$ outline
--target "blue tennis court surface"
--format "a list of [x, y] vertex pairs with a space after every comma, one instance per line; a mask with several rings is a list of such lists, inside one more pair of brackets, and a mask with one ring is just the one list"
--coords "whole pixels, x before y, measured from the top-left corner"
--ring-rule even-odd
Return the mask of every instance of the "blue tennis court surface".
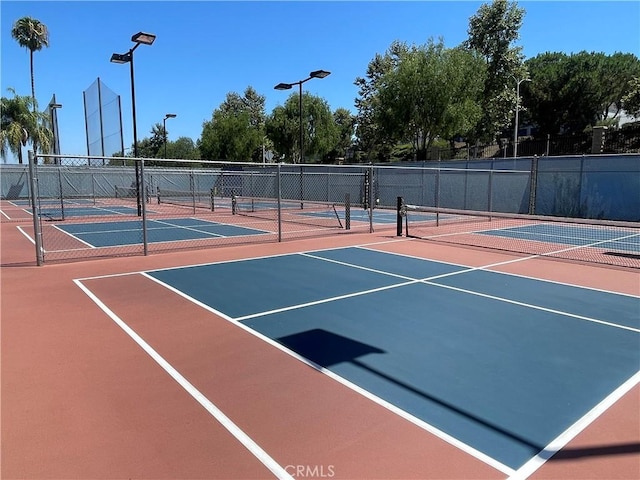
[[476, 233], [501, 237], [578, 246], [585, 246], [592, 245], [598, 248], [630, 252], [631, 253], [640, 254], [640, 232], [613, 228], [591, 228], [587, 226], [576, 226], [549, 224], [533, 224], [525, 226], [488, 230]]
[[[176, 219], [147, 220], [147, 242], [153, 243], [228, 237], [250, 235], [261, 235], [271, 232], [221, 223], [192, 218], [174, 218]], [[105, 247], [142, 244], [142, 219], [116, 222], [97, 222], [73, 224], [57, 224], [56, 227], [70, 235], [93, 247]]]
[[154, 278], [274, 340], [318, 366], [324, 367], [373, 395], [401, 409], [418, 421], [431, 425], [502, 464], [507, 469], [518, 469], [639, 371], [640, 359], [640, 298], [392, 254], [360, 248], [343, 248], [330, 250], [148, 272]]

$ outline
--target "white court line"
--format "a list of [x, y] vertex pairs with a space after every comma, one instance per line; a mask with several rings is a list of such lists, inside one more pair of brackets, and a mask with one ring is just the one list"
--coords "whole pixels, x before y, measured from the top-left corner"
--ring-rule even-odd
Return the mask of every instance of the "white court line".
[[[423, 421], [412, 416], [395, 406], [390, 404], [327, 370], [314, 364], [306, 359], [285, 348], [281, 345], [223, 314], [154, 278], [143, 272], [129, 272], [131, 273], [91, 277], [86, 279], [96, 279], [141, 273], [155, 282], [160, 284], [201, 307], [212, 312], [257, 337], [303, 362], [313, 367], [332, 378], [375, 402], [453, 445], [468, 453], [508, 475], [512, 475], [516, 472], [509, 467], [501, 464], [493, 459], [439, 430]], [[295, 252], [250, 258], [182, 266], [155, 270], [161, 271], [219, 264], [241, 262], [257, 259], [272, 258], [300, 254]], [[399, 239], [363, 244], [358, 247], [334, 247], [322, 250], [315, 249], [310, 252], [338, 250], [345, 248], [369, 248], [379, 244], [395, 243], [399, 241], [406, 241], [406, 239]], [[380, 252], [388, 254], [405, 256], [425, 261], [434, 261], [428, 259], [389, 252]], [[464, 272], [489, 268], [492, 265], [481, 267], [464, 269]], [[411, 279], [410, 283], [416, 283], [420, 280]], [[436, 261], [440, 263], [456, 265], [448, 262]], [[510, 262], [501, 262], [495, 265], [505, 264]], [[354, 267], [366, 269], [366, 267], [356, 266]], [[399, 274], [394, 277], [403, 278]], [[575, 287], [584, 288], [577, 284]], [[319, 257], [323, 260], [328, 261], [330, 260]], [[492, 272], [502, 274], [504, 272]], [[390, 272], [380, 272], [388, 274]]]
[[[89, 243], [73, 234], [64, 230], [57, 225], [53, 224], [52, 226], [70, 237], [75, 240], [84, 244], [93, 249], [97, 248], [99, 248], [94, 245]], [[69, 251], [73, 251], [77, 249], [72, 249], [74, 250], [67, 250]], [[80, 235], [84, 232], [79, 232]]]
[[31, 243], [35, 245], [35, 241], [21, 226], [17, 226], [17, 228]]
[[639, 371], [620, 386], [551, 442], [544, 449], [522, 466], [509, 478], [513, 480], [522, 480], [529, 477], [554, 455], [568, 444], [574, 438], [640, 382], [640, 371]]
[[254, 336], [343, 385], [406, 420], [446, 442], [486, 464], [507, 475], [515, 474], [515, 470], [505, 465], [484, 453], [450, 435], [434, 426], [412, 415], [393, 404], [377, 396], [326, 368], [300, 355], [281, 344], [233, 318], [205, 304], [177, 289], [145, 273], [141, 273], [141, 275], [158, 284], [202, 308], [216, 315], [248, 333]]
[[640, 333], [640, 329], [635, 328], [598, 319], [579, 315], [568, 312], [553, 309], [536, 305], [495, 296], [475, 291], [431, 282], [427, 279], [421, 281], [426, 284], [456, 291], [472, 295], [529, 308], [568, 317], [604, 325], [615, 328], [631, 331], [636, 333]]
[[[346, 262], [321, 257], [310, 254], [301, 254], [304, 256], [310, 257], [329, 262], [391, 276], [408, 280], [408, 282], [394, 285], [380, 289], [374, 289], [370, 291], [360, 292], [354, 294], [326, 299], [311, 303], [313, 304], [326, 303], [331, 301], [354, 296], [371, 293], [380, 290], [404, 286], [413, 283], [421, 283], [456, 291], [467, 294], [487, 298], [501, 302], [507, 303], [577, 319], [604, 325], [615, 328], [631, 331], [636, 333], [640, 333], [640, 329], [626, 326], [590, 317], [583, 316], [564, 311], [553, 309], [538, 305], [527, 303], [487, 294], [475, 291], [433, 282], [435, 280], [477, 270], [481, 268], [474, 268], [447, 273], [418, 279], [377, 270]], [[282, 309], [253, 314], [237, 320], [242, 320], [275, 313], [286, 310], [292, 310], [298, 307], [308, 306], [310, 304], [305, 304], [297, 306], [293, 306]]]
[[141, 337], [111, 310], [80, 281], [74, 280], [77, 286], [132, 339], [164, 370], [195, 400], [202, 406], [230, 433], [279, 479], [293, 479], [293, 477], [265, 451], [214, 404], [182, 375]]
[[[210, 237], [223, 238], [228, 238], [227, 236], [205, 231], [200, 230], [194, 227], [183, 226], [172, 224], [158, 219], [154, 219], [150, 221], [152, 221], [163, 225], [167, 225], [167, 228], [162, 227], [155, 230], [173, 228], [181, 230], [192, 231], [198, 233], [204, 234]], [[216, 223], [211, 222], [212, 225], [220, 225]], [[207, 237], [202, 238], [206, 239]]]
[[[484, 267], [479, 267], [478, 269], [492, 273], [538, 281], [546, 283], [572, 287], [599, 292], [635, 298], [640, 298], [640, 296], [611, 290], [607, 290], [599, 288], [565, 282], [558, 281], [509, 272], [497, 270], [491, 270]], [[459, 264], [426, 258], [418, 256], [401, 253], [375, 249], [368, 246], [357, 246], [352, 248], [354, 248], [366, 250], [374, 252], [388, 254], [403, 257], [448, 265], [457, 266], [463, 268], [471, 268], [466, 265]]]

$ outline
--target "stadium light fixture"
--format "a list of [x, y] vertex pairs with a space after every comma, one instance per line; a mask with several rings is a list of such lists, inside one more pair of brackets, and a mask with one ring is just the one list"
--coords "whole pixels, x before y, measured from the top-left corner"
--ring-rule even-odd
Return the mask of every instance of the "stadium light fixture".
[[140, 161], [138, 160], [137, 141], [137, 135], [135, 99], [134, 66], [134, 57], [133, 53], [139, 45], [152, 45], [156, 38], [156, 35], [143, 32], [138, 32], [131, 37], [131, 41], [136, 44], [126, 53], [122, 54], [114, 53], [109, 61], [120, 64], [129, 63], [130, 67], [131, 90], [132, 104], [133, 130], [133, 141], [134, 159], [136, 182], [136, 187], [137, 209], [138, 216], [142, 216], [142, 200], [140, 184]]
[[166, 160], [167, 156], [167, 140], [166, 121], [167, 119], [174, 118], [178, 115], [175, 114], [170, 113], [166, 114], [163, 120], [163, 126], [164, 146], [164, 157]]
[[152, 45], [156, 39], [156, 35], [148, 33], [142, 32], [138, 32], [138, 33], [132, 36], [131, 41], [137, 43], [137, 44]]
[[128, 63], [131, 61], [132, 56], [128, 53], [124, 54], [120, 54], [114, 53], [111, 58], [110, 61], [113, 63], [117, 63], [121, 64]]
[[323, 70], [317, 70], [311, 72], [307, 78], [296, 82], [288, 83], [280, 83], [275, 86], [274, 89], [279, 90], [288, 90], [297, 84], [299, 87], [299, 137], [300, 159], [300, 164], [304, 163], [303, 126], [303, 119], [302, 104], [303, 100], [302, 93], [302, 84], [314, 78], [322, 79], [328, 76], [331, 72]]

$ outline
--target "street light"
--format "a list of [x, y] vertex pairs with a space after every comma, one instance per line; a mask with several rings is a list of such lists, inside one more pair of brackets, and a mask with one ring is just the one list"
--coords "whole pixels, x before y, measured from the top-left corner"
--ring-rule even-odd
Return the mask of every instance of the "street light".
[[156, 35], [142, 32], [132, 35], [131, 41], [136, 44], [126, 53], [122, 54], [113, 53], [110, 60], [113, 63], [117, 63], [121, 64], [130, 63], [131, 92], [132, 100], [133, 133], [135, 165], [136, 185], [136, 192], [138, 216], [142, 216], [139, 164], [137, 148], [137, 133], [136, 120], [135, 99], [134, 68], [133, 53], [139, 45], [152, 45], [155, 40]]
[[517, 80], [516, 97], [515, 121], [514, 134], [514, 158], [517, 158], [518, 140], [518, 119], [519, 111], [520, 89], [520, 83], [527, 81], [531, 81], [528, 77], [523, 79]]
[[[53, 155], [60, 155], [59, 138], [59, 133], [57, 127], [57, 116], [55, 112], [56, 109], [62, 108], [62, 104], [54, 103], [49, 104], [50, 116], [53, 140]], [[60, 164], [60, 158], [56, 157], [54, 160], [54, 164]]]
[[177, 117], [176, 116], [176, 114], [172, 114], [168, 113], [170, 114], [166, 114], [163, 120], [163, 125], [164, 145], [164, 157], [166, 160], [167, 156], [167, 141], [166, 120], [168, 119]]
[[330, 75], [330, 72], [322, 70], [318, 70], [310, 73], [308, 78], [292, 83], [280, 83], [274, 87], [277, 90], [286, 90], [291, 89], [294, 85], [299, 85], [299, 118], [300, 126], [299, 130], [300, 156], [300, 163], [304, 163], [303, 131], [302, 94], [302, 84], [314, 78], [322, 79]]

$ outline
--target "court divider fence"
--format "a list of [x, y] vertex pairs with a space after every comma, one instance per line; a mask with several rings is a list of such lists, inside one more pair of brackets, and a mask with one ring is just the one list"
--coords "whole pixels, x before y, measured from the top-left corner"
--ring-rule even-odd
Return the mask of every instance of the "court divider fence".
[[21, 231], [35, 243], [39, 263], [87, 258], [145, 254], [183, 249], [282, 241], [291, 239], [396, 229], [397, 197], [402, 196], [407, 203], [429, 207], [479, 211], [632, 221], [640, 222], [640, 156], [634, 155], [491, 159], [475, 162], [430, 162], [376, 165], [269, 164], [201, 161], [175, 160], [89, 157], [62, 155], [37, 155], [29, 165], [1, 165], [0, 185], [3, 202], [3, 221], [22, 222]]

